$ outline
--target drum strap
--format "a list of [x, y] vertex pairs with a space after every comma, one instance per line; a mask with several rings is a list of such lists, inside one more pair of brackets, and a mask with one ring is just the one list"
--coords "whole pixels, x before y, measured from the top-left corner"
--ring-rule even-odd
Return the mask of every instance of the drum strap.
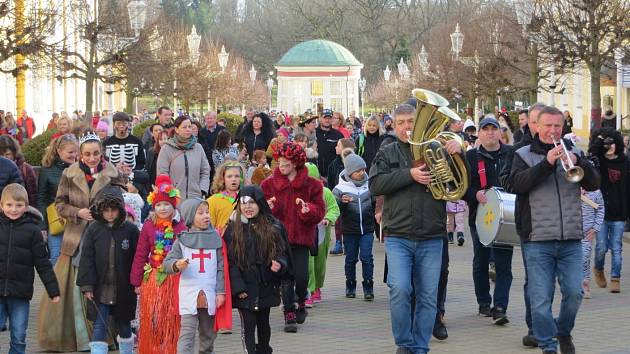
[[478, 172], [480, 180], [480, 189], [485, 189], [487, 186], [487, 178], [486, 174], [485, 161], [481, 158], [478, 157]]

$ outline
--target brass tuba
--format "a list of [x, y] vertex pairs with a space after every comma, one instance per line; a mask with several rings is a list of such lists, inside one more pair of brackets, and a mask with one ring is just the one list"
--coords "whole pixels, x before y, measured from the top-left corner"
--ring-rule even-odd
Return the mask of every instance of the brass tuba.
[[451, 120], [462, 120], [454, 111], [447, 107], [449, 103], [445, 98], [431, 91], [423, 89], [414, 89], [411, 94], [417, 99], [417, 111], [413, 131], [407, 131], [415, 166], [425, 163], [432, 177], [428, 187], [435, 199], [450, 201], [460, 200], [468, 188], [468, 177], [465, 162], [461, 155], [450, 155], [444, 145], [451, 140], [455, 140], [463, 147], [463, 140], [455, 133], [443, 131], [446, 124]]

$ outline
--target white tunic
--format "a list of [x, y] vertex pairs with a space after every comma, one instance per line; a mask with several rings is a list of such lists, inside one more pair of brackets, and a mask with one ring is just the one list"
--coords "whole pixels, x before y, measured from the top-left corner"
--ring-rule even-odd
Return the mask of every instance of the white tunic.
[[183, 257], [189, 260], [189, 265], [180, 275], [178, 294], [179, 300], [179, 315], [197, 315], [197, 300], [199, 292], [203, 291], [207, 299], [209, 315], [214, 315], [216, 310], [216, 291], [217, 269], [217, 258], [216, 249], [194, 249], [187, 247], [180, 243]]

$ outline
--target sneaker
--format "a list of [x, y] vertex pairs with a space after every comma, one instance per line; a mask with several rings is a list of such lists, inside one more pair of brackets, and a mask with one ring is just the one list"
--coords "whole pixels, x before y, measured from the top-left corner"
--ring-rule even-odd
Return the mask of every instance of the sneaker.
[[398, 347], [396, 351], [396, 354], [413, 354], [413, 353], [410, 349], [402, 347]]
[[310, 298], [305, 301], [305, 303], [304, 303], [306, 308], [313, 308], [314, 300], [313, 302], [312, 295]]
[[489, 305], [480, 305], [479, 308], [479, 316], [488, 317], [492, 317], [492, 311]]
[[593, 268], [593, 273], [596, 284], [601, 288], [606, 288], [607, 284], [607, 281], [603, 270], [599, 270], [595, 268]]
[[506, 311], [503, 308], [499, 307], [495, 307], [492, 311], [492, 315], [494, 324], [499, 325], [504, 325], [508, 323], [509, 323], [509, 321], [506, 315]]
[[219, 334], [232, 334], [232, 330], [228, 329], [220, 329], [216, 332]]
[[285, 321], [284, 331], [288, 333], [296, 333], [297, 331], [296, 312], [294, 311], [288, 311], [284, 313]]
[[321, 294], [321, 290], [320, 289], [316, 289], [311, 296], [313, 303], [320, 303], [322, 300]]
[[464, 235], [462, 232], [457, 232], [457, 240], [458, 246], [463, 246], [464, 242], [465, 242]]
[[454, 243], [453, 232], [448, 232], [448, 242], [449, 244], [453, 244]]
[[334, 255], [342, 255], [343, 253], [343, 247], [341, 241], [336, 241], [334, 248], [329, 252], [329, 254]]
[[568, 336], [557, 336], [557, 338], [560, 348], [560, 353], [565, 354], [575, 354], [575, 347], [572, 341], [572, 337], [570, 335]]
[[305, 321], [308, 314], [305, 303], [300, 303], [302, 304], [299, 304], [298, 308], [295, 314], [296, 314], [296, 322], [299, 324], [303, 324]]
[[534, 335], [530, 334], [528, 334], [522, 338], [522, 342], [523, 346], [534, 348], [538, 347], [538, 342]]

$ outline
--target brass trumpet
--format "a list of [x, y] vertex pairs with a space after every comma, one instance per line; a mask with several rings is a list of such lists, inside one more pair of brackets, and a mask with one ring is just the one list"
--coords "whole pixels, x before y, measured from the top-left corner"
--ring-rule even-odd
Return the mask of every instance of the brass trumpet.
[[580, 167], [574, 165], [570, 157], [569, 152], [564, 143], [563, 139], [556, 140], [553, 134], [551, 137], [555, 147], [561, 145], [563, 150], [563, 154], [566, 158], [566, 162], [561, 156], [560, 161], [562, 166], [565, 171], [565, 177], [569, 182], [574, 183], [578, 183], [583, 179], [584, 175], [584, 170]]

